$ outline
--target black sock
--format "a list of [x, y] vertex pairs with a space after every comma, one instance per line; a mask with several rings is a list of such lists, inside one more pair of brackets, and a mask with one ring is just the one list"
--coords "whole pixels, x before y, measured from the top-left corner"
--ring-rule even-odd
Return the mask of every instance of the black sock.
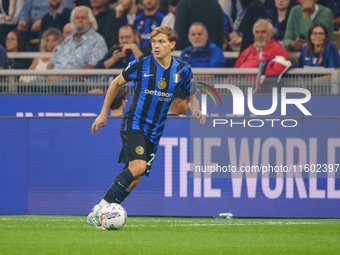
[[131, 172], [128, 168], [124, 168], [116, 177], [105, 195], [103, 199], [109, 203], [117, 203], [119, 204], [124, 201], [124, 199], [131, 193], [126, 191], [126, 190], [135, 179]]

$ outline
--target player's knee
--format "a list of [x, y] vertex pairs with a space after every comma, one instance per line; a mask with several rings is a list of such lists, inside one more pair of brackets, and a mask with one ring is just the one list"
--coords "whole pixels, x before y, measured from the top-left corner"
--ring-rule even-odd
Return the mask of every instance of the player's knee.
[[147, 167], [146, 161], [142, 160], [136, 160], [129, 162], [129, 169], [133, 175], [133, 176], [138, 177], [136, 176], [141, 176], [145, 171]]

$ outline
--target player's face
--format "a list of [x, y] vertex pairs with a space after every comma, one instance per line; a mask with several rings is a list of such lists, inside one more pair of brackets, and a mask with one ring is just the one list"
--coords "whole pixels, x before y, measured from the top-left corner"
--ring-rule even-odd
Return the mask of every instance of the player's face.
[[119, 44], [124, 44], [135, 43], [135, 37], [131, 28], [125, 27], [123, 27], [119, 29]]
[[270, 40], [272, 37], [273, 36], [269, 33], [268, 28], [266, 23], [260, 23], [255, 26], [254, 40], [257, 47], [262, 48], [266, 45], [267, 45]]
[[83, 33], [87, 31], [90, 27], [90, 25], [87, 12], [85, 11], [79, 10], [75, 13], [74, 20], [74, 27], [77, 33]]
[[186, 100], [181, 100], [179, 107], [180, 107], [180, 114], [185, 115], [187, 115], [188, 111], [190, 107], [190, 103], [188, 99], [184, 99]]
[[198, 49], [203, 47], [207, 44], [208, 38], [208, 34], [204, 28], [205, 27], [199, 26], [194, 26], [190, 28], [188, 38], [194, 49]]
[[56, 41], [55, 36], [51, 34], [51, 35], [48, 36], [46, 40], [46, 45], [45, 45], [47, 53], [48, 52], [52, 52], [53, 50], [56, 46]]
[[314, 46], [322, 46], [326, 38], [326, 34], [322, 27], [315, 27], [312, 32], [311, 35], [311, 42], [312, 42]]
[[169, 40], [167, 36], [167, 35], [161, 33], [151, 39], [151, 44], [153, 53], [155, 58], [161, 60], [169, 56], [171, 56], [171, 51], [175, 46], [175, 41], [171, 42]]

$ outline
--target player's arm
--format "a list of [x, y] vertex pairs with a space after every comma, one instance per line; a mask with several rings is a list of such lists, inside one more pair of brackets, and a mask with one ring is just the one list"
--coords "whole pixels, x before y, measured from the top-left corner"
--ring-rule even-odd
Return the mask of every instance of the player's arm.
[[93, 134], [95, 130], [99, 135], [99, 126], [103, 127], [106, 125], [107, 119], [108, 109], [109, 111], [110, 106], [115, 98], [120, 87], [120, 86], [124, 85], [127, 82], [123, 77], [121, 72], [111, 83], [105, 97], [102, 109], [99, 116], [96, 119], [92, 125], [91, 130], [92, 134]]
[[205, 117], [200, 110], [200, 104], [195, 94], [189, 97], [190, 103], [190, 109], [192, 113], [192, 114], [195, 118], [199, 119], [200, 123], [203, 124], [205, 123], [206, 119]]

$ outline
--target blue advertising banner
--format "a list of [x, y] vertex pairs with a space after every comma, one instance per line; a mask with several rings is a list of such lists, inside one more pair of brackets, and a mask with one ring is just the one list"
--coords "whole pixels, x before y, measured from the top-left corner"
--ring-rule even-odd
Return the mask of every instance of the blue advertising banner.
[[[143, 177], [140, 183], [123, 204], [129, 215], [198, 216], [210, 216], [229, 211], [236, 217], [309, 217], [336, 218], [340, 217], [340, 134], [339, 130], [340, 119], [300, 118], [296, 127], [285, 127], [280, 124], [275, 129], [269, 125], [255, 128], [246, 121], [238, 119], [241, 124], [230, 126], [229, 119], [227, 124], [214, 125], [215, 118], [208, 118], [206, 125], [199, 125], [197, 119], [181, 118], [169, 118], [149, 177]], [[88, 214], [94, 204], [100, 201], [117, 173], [124, 167], [117, 162], [121, 146], [119, 131], [120, 119], [109, 118], [106, 128], [101, 128], [99, 135], [89, 133], [94, 118], [0, 118], [0, 214]], [[217, 165], [221, 167], [230, 165], [240, 167], [262, 166], [261, 172], [231, 172], [222, 176], [217, 173]], [[267, 178], [263, 177], [264, 167], [269, 165], [274, 166], [290, 167], [290, 171], [269, 172]], [[203, 166], [215, 166], [216, 169], [207, 171]], [[323, 171], [327, 165], [328, 171]]]
[[[65, 116], [69, 117], [82, 116], [96, 116], [100, 111], [103, 103], [104, 95], [0, 95], [0, 116], [6, 116], [29, 117], [35, 116], [48, 117], [60, 117]], [[340, 112], [336, 106], [340, 100], [340, 95], [332, 95], [322, 96], [312, 95], [310, 100], [302, 105], [314, 116], [340, 116]], [[221, 116], [232, 115], [233, 109], [233, 101], [232, 96], [221, 96], [221, 101], [223, 105], [222, 107], [216, 98], [218, 105], [215, 105], [213, 100], [209, 96], [205, 95], [207, 105], [206, 109], [209, 116]], [[270, 95], [253, 95], [253, 105], [255, 109], [263, 110], [271, 108], [274, 98]], [[291, 103], [286, 106], [287, 111], [286, 116], [303, 116], [301, 110]], [[278, 104], [271, 116], [281, 116], [281, 96], [276, 96]], [[245, 96], [245, 116], [251, 115], [247, 102], [249, 102]], [[127, 110], [131, 100], [131, 96], [128, 96]], [[297, 96], [287, 96], [287, 98], [300, 98]], [[198, 99], [202, 102], [202, 95], [198, 95]]]

